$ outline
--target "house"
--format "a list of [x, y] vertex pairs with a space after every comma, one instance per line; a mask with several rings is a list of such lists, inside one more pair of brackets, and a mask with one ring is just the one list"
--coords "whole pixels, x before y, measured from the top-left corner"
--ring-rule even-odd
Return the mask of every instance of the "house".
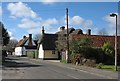
[[[60, 26], [60, 31], [59, 31], [54, 34], [48, 34], [44, 32], [44, 27], [42, 27], [42, 35], [38, 42], [38, 49], [39, 55], [38, 53], [38, 58], [43, 59], [60, 59], [61, 58], [61, 54], [65, 53], [64, 54], [65, 58], [68, 58], [66, 57], [66, 53], [67, 51], [65, 49], [67, 45], [66, 46], [66, 41], [67, 31], [63, 25], [61, 28]], [[83, 33], [81, 29], [75, 30], [74, 28], [70, 28], [69, 27], [68, 32], [70, 35], [74, 30], [75, 35], [76, 33], [79, 34]], [[61, 48], [59, 51], [57, 44], [58, 46], [58, 42], [60, 46], [60, 42], [62, 42]]]
[[[44, 33], [44, 26], [42, 29], [42, 34], [43, 34], [41, 38], [40, 38], [38, 42], [39, 58], [44, 59], [58, 59], [61, 55], [63, 59], [64, 56], [64, 59], [67, 59], [67, 52], [66, 50], [67, 46], [67, 42], [66, 38], [67, 34], [67, 31], [63, 25], [61, 28], [60, 26], [60, 31], [59, 31], [54, 34], [50, 34]], [[79, 40], [84, 37], [89, 38], [92, 40], [92, 46], [96, 48], [100, 48], [105, 44], [103, 43], [110, 42], [113, 47], [114, 47], [115, 43], [115, 36], [111, 36], [99, 35], [91, 35], [91, 30], [89, 29], [88, 28], [86, 33], [85, 35], [81, 29], [79, 29], [69, 28], [68, 31], [69, 37], [69, 41], [74, 40]], [[120, 53], [120, 43], [119, 45], [120, 40], [120, 36], [118, 36], [118, 53]], [[118, 54], [118, 58], [120, 58], [120, 54]], [[64, 55], [62, 55], [62, 52], [64, 52]], [[59, 47], [58, 45], [59, 43]]]
[[57, 50], [55, 42], [57, 37], [57, 34], [50, 34], [44, 33], [44, 27], [42, 27], [42, 35], [38, 42], [38, 52], [39, 50], [38, 58], [43, 59], [58, 59], [58, 50]]
[[[73, 34], [75, 35], [71, 34], [69, 38], [71, 39], [69, 40], [81, 40], [83, 37], [91, 39], [92, 43], [91, 42], [91, 46], [97, 48], [101, 48], [104, 44], [105, 43], [109, 42], [112, 46], [113, 48], [115, 45], [115, 36], [111, 36], [99, 35], [91, 35], [91, 30], [88, 30], [87, 34]], [[119, 66], [120, 64], [120, 58], [119, 60], [120, 56], [120, 36], [117, 36], [117, 53], [118, 59], [117, 58], [118, 61]]]
[[29, 53], [27, 52], [33, 52], [37, 51], [37, 47], [33, 40], [32, 39], [32, 34], [29, 34], [29, 37], [23, 36], [23, 40], [22, 38], [18, 43], [15, 48], [15, 55], [18, 56], [25, 56]]

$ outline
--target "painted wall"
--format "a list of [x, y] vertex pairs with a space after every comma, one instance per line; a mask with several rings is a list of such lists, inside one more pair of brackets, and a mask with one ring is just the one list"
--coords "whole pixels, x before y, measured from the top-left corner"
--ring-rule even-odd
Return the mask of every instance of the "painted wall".
[[44, 57], [44, 52], [42, 44], [40, 44], [39, 51], [39, 53], [38, 58], [43, 59]]
[[26, 55], [26, 54], [25, 50], [26, 51], [25, 47], [16, 47], [15, 50], [15, 55], [18, 56]]
[[55, 50], [45, 50], [44, 56], [45, 60], [47, 58], [48, 59], [52, 58], [50, 59], [58, 59], [58, 51], [55, 51], [55, 54], [51, 54], [53, 53], [51, 52]]

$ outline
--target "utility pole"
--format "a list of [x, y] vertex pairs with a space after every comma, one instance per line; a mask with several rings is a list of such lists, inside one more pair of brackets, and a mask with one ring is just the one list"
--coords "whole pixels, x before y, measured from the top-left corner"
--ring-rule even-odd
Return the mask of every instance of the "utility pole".
[[67, 63], [69, 63], [69, 38], [68, 25], [68, 8], [66, 8], [66, 19], [67, 31]]

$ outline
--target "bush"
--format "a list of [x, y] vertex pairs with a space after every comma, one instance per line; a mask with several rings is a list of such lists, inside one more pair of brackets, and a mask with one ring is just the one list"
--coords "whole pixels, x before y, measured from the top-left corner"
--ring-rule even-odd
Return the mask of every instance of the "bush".
[[85, 63], [83, 64], [86, 66], [95, 67], [96, 63], [96, 60], [92, 59], [87, 59]]
[[104, 64], [103, 63], [99, 63], [96, 67], [99, 69], [101, 69]]
[[33, 51], [27, 51], [27, 56], [30, 58], [35, 58], [35, 52]]

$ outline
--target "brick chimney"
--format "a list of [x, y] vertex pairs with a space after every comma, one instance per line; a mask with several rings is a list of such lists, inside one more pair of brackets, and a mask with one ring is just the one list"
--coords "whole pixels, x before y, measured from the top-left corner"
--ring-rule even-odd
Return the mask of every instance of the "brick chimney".
[[42, 34], [46, 33], [44, 32], [45, 30], [44, 31], [44, 26], [42, 26]]
[[86, 35], [87, 33], [87, 35], [91, 35], [91, 29], [87, 29]]
[[29, 34], [29, 41], [28, 46], [32, 46], [32, 34]]
[[29, 40], [32, 40], [32, 34], [29, 34]]
[[60, 26], [60, 31], [66, 30], [65, 29], [65, 27], [63, 25], [61, 28]]

